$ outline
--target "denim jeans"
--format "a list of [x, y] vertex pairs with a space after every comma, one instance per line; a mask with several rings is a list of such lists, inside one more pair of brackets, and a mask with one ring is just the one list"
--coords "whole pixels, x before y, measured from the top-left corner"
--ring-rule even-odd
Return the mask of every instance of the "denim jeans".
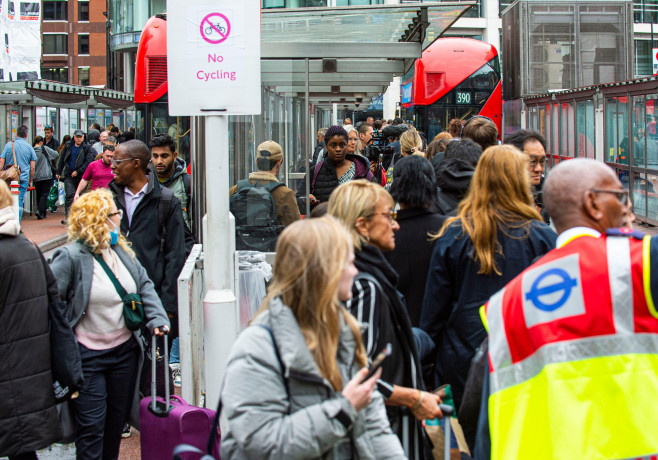
[[19, 192], [18, 202], [19, 212], [19, 221], [22, 219], [24, 200], [26, 193], [28, 185], [28, 181], [22, 181], [21, 179], [20, 183]]
[[176, 337], [173, 341], [171, 346], [169, 363], [172, 364], [176, 363], [180, 363], [180, 354], [179, 341], [179, 337]]

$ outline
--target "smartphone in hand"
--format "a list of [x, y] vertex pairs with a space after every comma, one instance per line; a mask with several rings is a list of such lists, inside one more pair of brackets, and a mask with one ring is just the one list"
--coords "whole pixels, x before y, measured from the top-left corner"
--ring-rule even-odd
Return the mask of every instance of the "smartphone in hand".
[[370, 366], [367, 374], [362, 381], [362, 383], [366, 381], [372, 377], [382, 366], [384, 362], [392, 353], [392, 347], [391, 343], [387, 343], [384, 349], [377, 355], [375, 359]]

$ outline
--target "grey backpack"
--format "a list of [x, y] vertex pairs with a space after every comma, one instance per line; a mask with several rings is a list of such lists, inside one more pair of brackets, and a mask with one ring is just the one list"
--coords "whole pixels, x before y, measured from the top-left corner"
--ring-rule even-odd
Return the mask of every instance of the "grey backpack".
[[275, 250], [276, 241], [283, 227], [279, 225], [275, 201], [271, 191], [285, 184], [278, 182], [270, 182], [263, 184], [259, 182], [252, 184], [247, 180], [240, 180], [237, 190], [230, 198], [230, 210], [236, 221], [236, 250], [252, 250], [264, 252], [271, 252]]

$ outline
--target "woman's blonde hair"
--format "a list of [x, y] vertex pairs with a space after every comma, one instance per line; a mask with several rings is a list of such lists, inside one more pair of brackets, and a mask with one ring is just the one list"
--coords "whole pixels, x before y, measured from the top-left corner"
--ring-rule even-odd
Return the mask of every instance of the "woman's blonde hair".
[[[68, 237], [69, 241], [79, 241], [85, 244], [93, 253], [98, 254], [103, 249], [109, 246], [110, 238], [110, 227], [106, 224], [114, 202], [112, 193], [107, 189], [97, 189], [93, 191], [80, 196], [72, 205], [70, 210], [69, 219]], [[134, 253], [130, 247], [128, 241], [120, 234], [118, 244], [133, 257]]]
[[10, 189], [5, 181], [0, 180], [0, 209], [2, 209], [13, 206], [13, 201]]
[[508, 145], [488, 147], [479, 160], [466, 197], [459, 204], [457, 216], [447, 219], [436, 238], [442, 236], [450, 224], [460, 219], [462, 231], [468, 235], [474, 247], [473, 257], [481, 265], [478, 274], [490, 275], [494, 273], [498, 275], [502, 274], [495, 262], [495, 253], [502, 254], [502, 248], [497, 238], [499, 227], [521, 228], [526, 226], [529, 233], [529, 224], [534, 220], [541, 220], [541, 216], [536, 210], [532, 199], [528, 171], [528, 157], [515, 147]]
[[409, 155], [414, 154], [423, 155], [422, 148], [423, 144], [422, 139], [419, 134], [415, 129], [411, 128], [403, 133], [399, 139], [401, 152], [405, 155]]
[[341, 304], [338, 295], [339, 283], [352, 249], [350, 236], [343, 226], [335, 219], [329, 216], [296, 222], [286, 227], [278, 239], [272, 279], [259, 313], [268, 309], [271, 301], [280, 296], [282, 302], [292, 310], [307, 345], [322, 376], [330, 382], [336, 391], [340, 391], [344, 385], [336, 359], [340, 333], [340, 315], [342, 315], [357, 343], [355, 359], [358, 364], [365, 366], [367, 362], [367, 356], [361, 340], [361, 335], [358, 322]]
[[361, 179], [348, 182], [335, 189], [330, 196], [328, 204], [328, 214], [333, 216], [343, 223], [350, 232], [352, 237], [354, 247], [359, 250], [366, 241], [362, 235], [356, 230], [356, 222], [359, 217], [369, 218], [375, 213], [378, 202], [383, 198], [387, 200], [393, 207], [394, 201], [390, 194], [382, 187], [365, 179]]

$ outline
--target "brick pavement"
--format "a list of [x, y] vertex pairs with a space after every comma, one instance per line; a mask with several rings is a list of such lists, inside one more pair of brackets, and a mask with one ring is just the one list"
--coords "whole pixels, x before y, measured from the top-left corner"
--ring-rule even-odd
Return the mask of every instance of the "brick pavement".
[[23, 234], [30, 240], [39, 245], [45, 242], [67, 234], [67, 227], [60, 223], [64, 216], [64, 208], [60, 207], [55, 213], [48, 212], [46, 218], [41, 220], [37, 219], [35, 215], [30, 216], [28, 212], [24, 212], [21, 227]]

